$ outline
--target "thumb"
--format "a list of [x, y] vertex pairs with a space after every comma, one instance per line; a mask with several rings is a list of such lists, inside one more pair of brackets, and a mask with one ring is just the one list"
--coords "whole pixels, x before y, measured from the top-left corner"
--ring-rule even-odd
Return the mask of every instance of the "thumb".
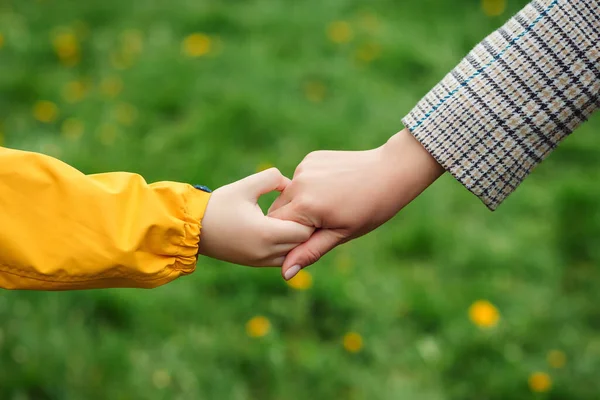
[[245, 190], [247, 195], [253, 200], [257, 201], [259, 197], [273, 191], [283, 191], [291, 182], [291, 180], [282, 175], [280, 171], [276, 168], [271, 168], [249, 176], [240, 181], [240, 183]]
[[318, 261], [324, 255], [339, 244], [343, 240], [344, 236], [339, 231], [328, 229], [321, 229], [314, 233], [309, 240], [290, 251], [286, 257], [282, 267], [282, 275], [285, 280], [289, 280], [295, 276], [300, 270]]

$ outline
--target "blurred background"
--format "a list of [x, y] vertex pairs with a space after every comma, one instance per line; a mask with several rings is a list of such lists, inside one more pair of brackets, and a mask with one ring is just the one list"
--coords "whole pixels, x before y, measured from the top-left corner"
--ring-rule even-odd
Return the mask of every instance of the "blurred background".
[[[0, 399], [425, 399], [430, 400], [597, 399], [600, 392], [600, 114], [594, 117], [556, 150], [494, 214], [448, 175], [442, 178], [388, 224], [369, 235], [337, 249], [287, 284], [276, 269], [249, 269], [201, 258], [196, 273], [154, 290], [104, 290], [54, 293], [0, 292]], [[256, 0], [0, 0], [0, 140], [3, 146], [53, 155], [86, 173], [125, 171], [141, 173], [148, 181], [170, 180], [220, 186], [274, 165], [290, 176], [305, 154], [318, 149], [362, 150], [379, 146], [402, 127], [400, 118], [476, 44], [526, 4], [526, 0], [431, 0], [409, 1], [308, 0], [298, 1]], [[260, 201], [265, 208], [273, 196]]]

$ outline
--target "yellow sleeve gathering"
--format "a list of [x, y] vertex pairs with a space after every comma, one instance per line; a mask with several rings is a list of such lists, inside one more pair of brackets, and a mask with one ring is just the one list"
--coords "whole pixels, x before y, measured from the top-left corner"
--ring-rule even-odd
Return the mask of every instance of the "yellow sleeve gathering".
[[162, 285], [195, 270], [202, 220], [210, 195], [188, 184], [172, 182], [159, 182], [148, 185], [140, 175], [121, 172], [86, 175], [56, 159], [36, 153], [0, 148], [0, 287], [10, 289], [61, 290], [124, 287], [151, 288]]

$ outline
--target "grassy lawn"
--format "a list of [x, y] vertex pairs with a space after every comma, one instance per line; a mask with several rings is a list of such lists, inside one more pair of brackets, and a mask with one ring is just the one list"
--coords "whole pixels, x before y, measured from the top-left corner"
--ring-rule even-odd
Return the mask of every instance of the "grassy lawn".
[[[287, 285], [275, 269], [248, 269], [200, 258], [196, 273], [154, 290], [106, 290], [53, 293], [0, 292], [0, 399], [265, 399], [411, 399], [446, 400], [595, 399], [600, 389], [600, 146], [598, 114], [556, 150], [494, 214], [448, 175], [439, 181], [389, 223], [365, 237], [338, 248]], [[378, 146], [402, 128], [401, 117], [479, 41], [527, 3], [520, 0], [462, 0], [391, 1], [161, 0], [6, 0], [0, 1], [0, 140], [4, 146], [50, 154], [87, 173], [123, 170], [142, 174], [148, 181], [170, 180], [221, 186], [274, 164], [289, 176], [305, 155], [317, 149], [366, 149]], [[260, 202], [266, 207], [273, 195]]]

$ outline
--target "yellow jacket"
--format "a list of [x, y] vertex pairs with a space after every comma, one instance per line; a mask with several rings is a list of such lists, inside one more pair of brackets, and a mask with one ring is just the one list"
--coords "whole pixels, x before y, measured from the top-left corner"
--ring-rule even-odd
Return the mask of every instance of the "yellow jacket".
[[60, 161], [40, 154], [0, 148], [0, 287], [10, 289], [60, 290], [117, 287], [131, 287], [150, 288], [164, 284], [194, 271], [197, 257], [201, 223], [210, 194], [183, 183], [163, 182], [148, 184], [139, 175], [121, 172], [90, 175], [85, 175]]

